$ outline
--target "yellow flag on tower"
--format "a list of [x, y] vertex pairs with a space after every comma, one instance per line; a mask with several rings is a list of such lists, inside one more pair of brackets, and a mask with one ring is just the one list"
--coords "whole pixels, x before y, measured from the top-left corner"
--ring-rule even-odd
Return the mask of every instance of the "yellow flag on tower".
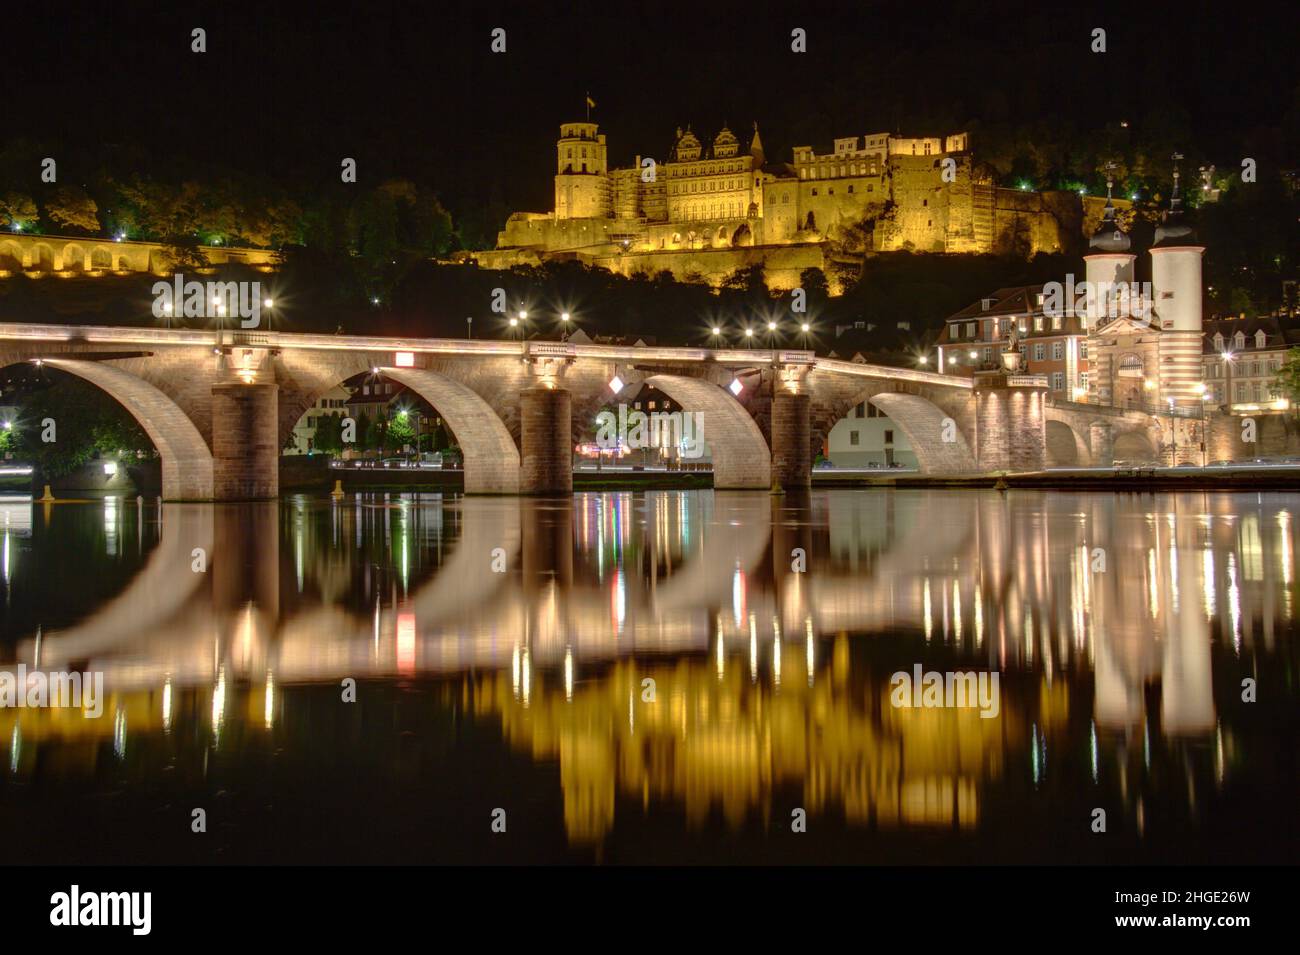
[[587, 93], [586, 99], [586, 103], [588, 108], [595, 108], [596, 104], [594, 100]]

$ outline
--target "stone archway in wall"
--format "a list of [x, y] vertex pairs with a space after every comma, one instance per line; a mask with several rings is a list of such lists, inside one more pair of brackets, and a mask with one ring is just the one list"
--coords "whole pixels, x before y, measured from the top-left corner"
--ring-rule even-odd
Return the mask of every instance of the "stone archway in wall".
[[112, 252], [107, 246], [97, 246], [91, 249], [91, 268], [95, 270], [111, 270], [113, 266], [112, 259]]
[[708, 380], [656, 373], [644, 381], [663, 392], [685, 412], [703, 412], [703, 439], [708, 445], [712, 453], [715, 489], [771, 489], [771, 463], [768, 445], [759, 427], [747, 410], [723, 387]]
[[961, 429], [949, 415], [927, 398], [920, 395], [902, 392], [878, 392], [861, 398], [878, 408], [895, 423], [906, 436], [917, 458], [918, 468], [921, 472], [943, 474], [976, 472], [980, 470], [973, 451]]
[[61, 256], [61, 267], [63, 271], [79, 272], [84, 270], [86, 252], [83, 247], [75, 243], [70, 243], [63, 248]]
[[130, 373], [103, 363], [83, 360], [45, 358], [44, 363], [88, 381], [107, 393], [132, 415], [144, 430], [160, 454], [162, 477], [162, 497], [168, 500], [211, 500], [213, 495], [213, 456], [206, 442], [192, 421], [170, 397], [150, 383]]
[[23, 252], [18, 243], [11, 241], [0, 241], [0, 270], [11, 271], [20, 271], [23, 267]]
[[1086, 439], [1082, 436], [1069, 424], [1060, 420], [1048, 418], [1045, 422], [1047, 461], [1048, 467], [1083, 467], [1092, 465], [1092, 456]]

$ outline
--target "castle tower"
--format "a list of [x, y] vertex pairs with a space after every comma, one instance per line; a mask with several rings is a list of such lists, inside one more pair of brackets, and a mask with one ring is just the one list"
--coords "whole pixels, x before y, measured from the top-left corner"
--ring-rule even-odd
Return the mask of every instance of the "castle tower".
[[605, 135], [598, 133], [598, 125], [587, 121], [562, 124], [560, 137], [557, 143], [557, 174], [555, 178], [555, 219], [600, 218], [611, 216]]
[[1119, 226], [1112, 199], [1113, 183], [1108, 166], [1107, 199], [1101, 223], [1089, 242], [1090, 253], [1084, 256], [1086, 267], [1086, 277], [1090, 290], [1086, 319], [1089, 332], [1113, 318], [1128, 314], [1130, 310], [1126, 295], [1116, 293], [1133, 286], [1135, 255], [1129, 252], [1131, 241]]
[[[1202, 258], [1205, 248], [1197, 244], [1192, 228], [1184, 219], [1178, 169], [1175, 164], [1173, 190], [1170, 207], [1156, 233], [1156, 240], [1151, 250], [1154, 317], [1161, 331], [1160, 341], [1159, 388], [1162, 402], [1173, 400], [1175, 406], [1196, 406], [1202, 402], [1197, 387], [1201, 380], [1202, 330]], [[1183, 157], [1175, 152], [1175, 162]]]

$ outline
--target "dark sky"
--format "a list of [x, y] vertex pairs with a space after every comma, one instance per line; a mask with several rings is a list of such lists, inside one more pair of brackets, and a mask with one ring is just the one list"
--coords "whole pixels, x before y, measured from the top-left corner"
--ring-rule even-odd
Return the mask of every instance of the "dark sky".
[[[341, 157], [356, 157], [363, 178], [402, 174], [433, 185], [454, 204], [486, 200], [495, 188], [512, 208], [550, 209], [556, 126], [582, 116], [585, 91], [599, 103], [593, 114], [609, 137], [612, 160], [625, 165], [635, 153], [662, 158], [677, 124], [711, 134], [725, 119], [742, 137], [757, 118], [771, 159], [786, 160], [795, 143], [829, 146], [831, 137], [887, 130], [935, 134], [978, 120], [1063, 122], [1087, 131], [1123, 112], [1139, 122], [1183, 117], [1202, 150], [1231, 159], [1259, 140], [1284, 153], [1291, 146], [1271, 133], [1297, 112], [1296, 17], [1264, 6], [1200, 2], [1097, 4], [967, 2], [719, 3], [709, 2], [583, 3], [385, 2], [296, 4], [113, 1], [102, 5], [11, 3], [4, 16], [5, 60], [0, 137], [25, 137], [56, 149], [62, 176], [106, 145], [164, 177], [171, 166], [207, 162], [302, 186], [337, 182]], [[208, 53], [190, 53], [190, 29], [206, 28]], [[1089, 52], [1092, 28], [1107, 29], [1108, 53]], [[808, 30], [808, 53], [790, 52], [790, 30]], [[489, 52], [490, 30], [507, 30], [507, 53]]]

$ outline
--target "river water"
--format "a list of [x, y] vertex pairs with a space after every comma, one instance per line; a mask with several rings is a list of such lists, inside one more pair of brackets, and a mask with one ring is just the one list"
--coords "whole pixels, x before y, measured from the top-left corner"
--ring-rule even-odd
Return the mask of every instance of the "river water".
[[[102, 715], [55, 708], [0, 708], [0, 862], [59, 862], [1238, 862], [1294, 860], [1297, 849], [1297, 521], [1300, 493], [1151, 493], [1144, 494], [847, 489], [788, 498], [749, 492], [582, 493], [563, 501], [410, 493], [286, 498], [277, 504], [187, 505], [117, 498], [53, 504], [0, 501], [0, 664], [103, 674]], [[894, 673], [997, 675], [995, 707], [901, 705]]]

